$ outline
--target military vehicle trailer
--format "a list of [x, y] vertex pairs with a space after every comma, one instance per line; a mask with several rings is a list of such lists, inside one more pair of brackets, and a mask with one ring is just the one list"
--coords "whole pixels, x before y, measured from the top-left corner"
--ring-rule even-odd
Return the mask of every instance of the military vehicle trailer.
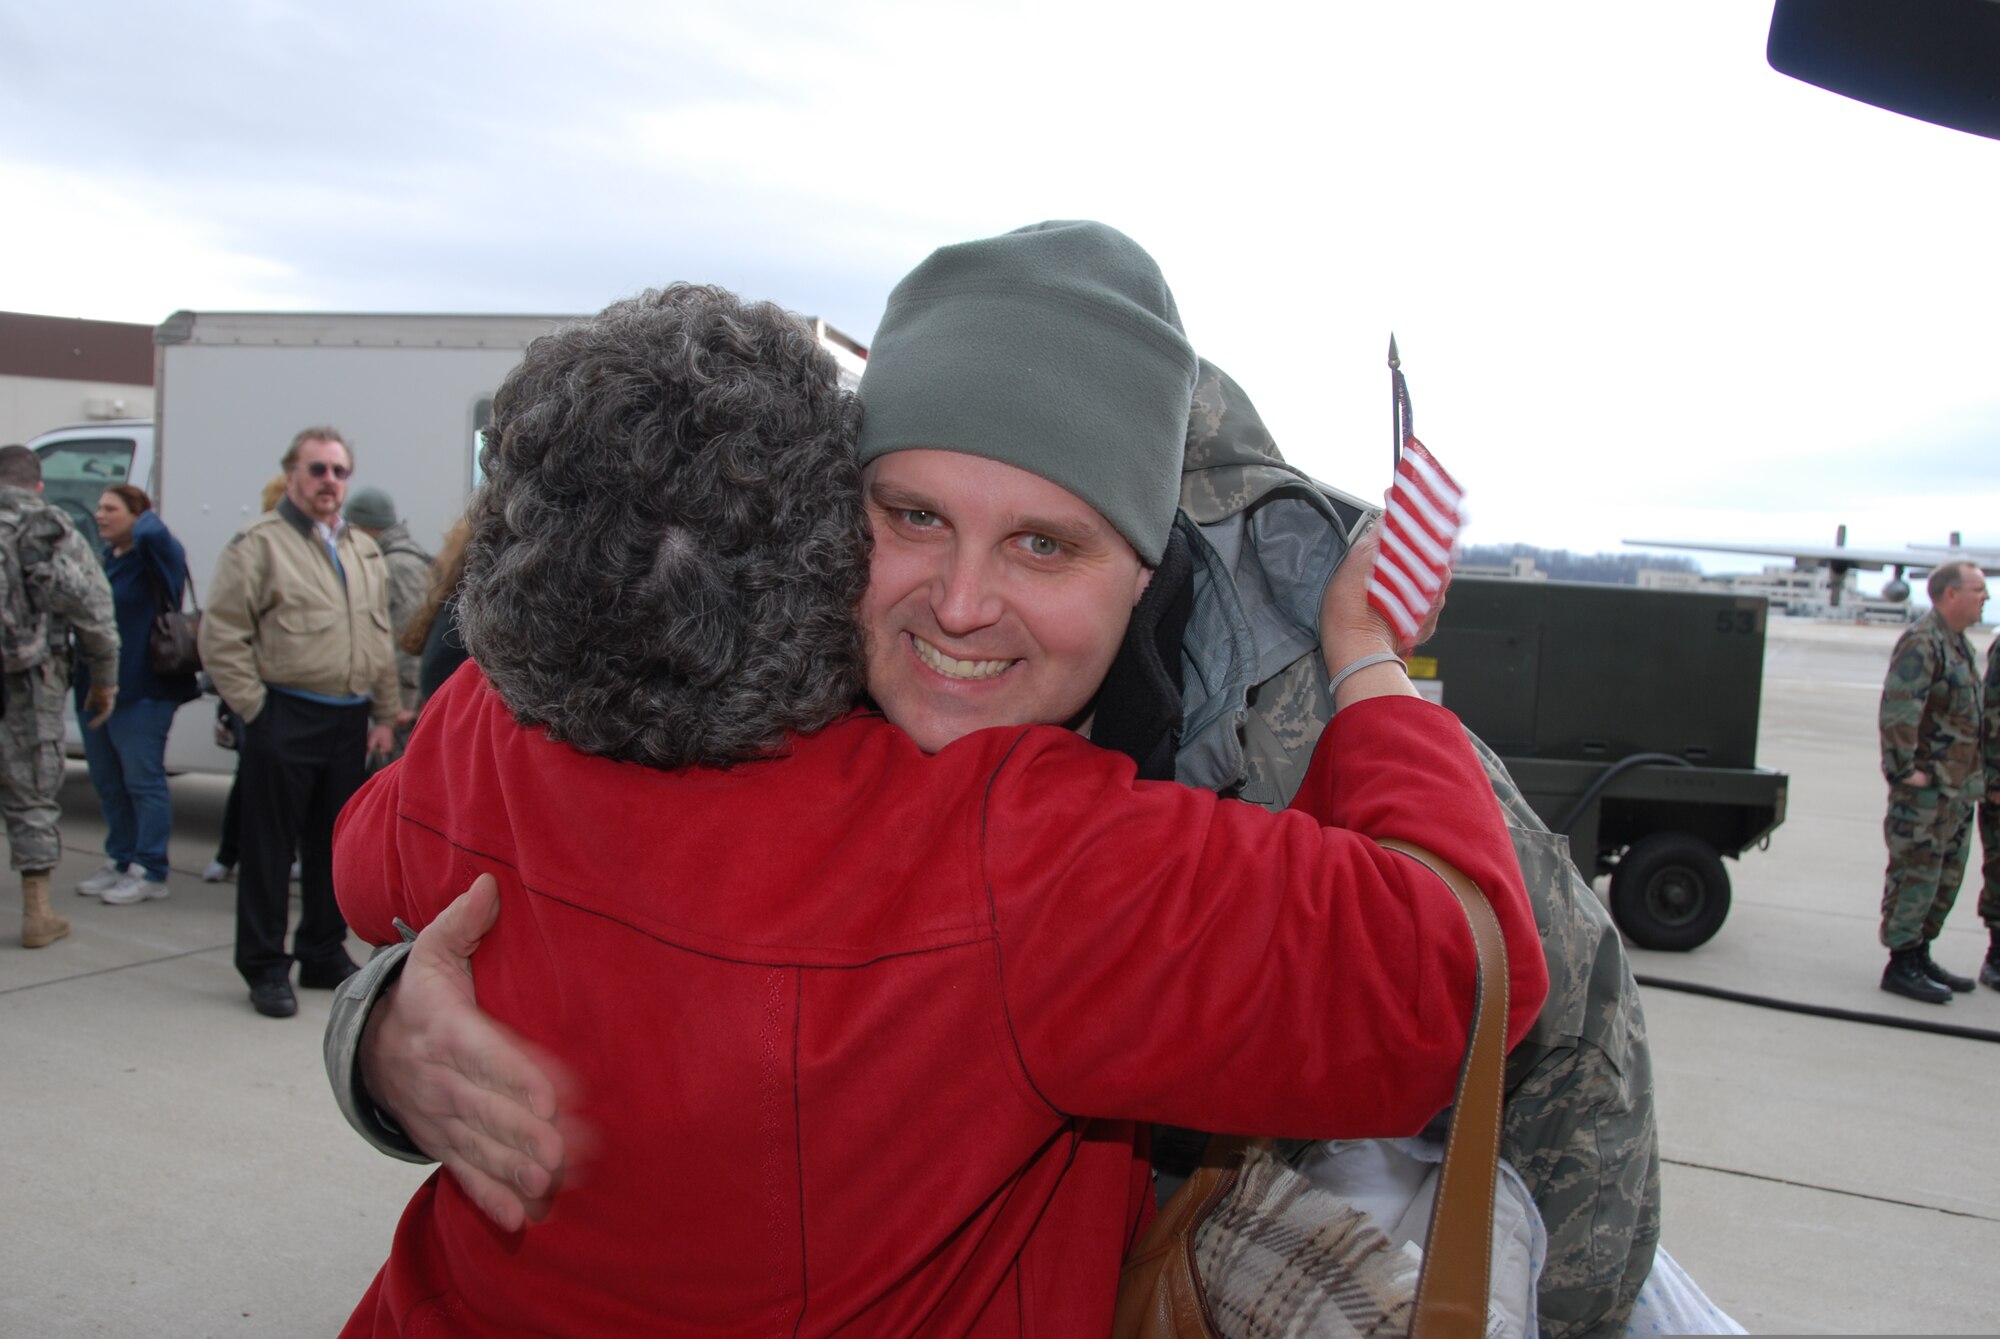
[[1500, 754], [1532, 807], [1556, 831], [1568, 835], [1573, 856], [1587, 876], [1609, 875], [1608, 902], [1614, 920], [1634, 945], [1687, 951], [1711, 939], [1728, 915], [1731, 881], [1722, 861], [1764, 842], [1785, 818], [1788, 777], [1755, 764], [1768, 603], [1759, 596], [1465, 576], [1454, 579], [1438, 631], [1413, 660], [1412, 677]]

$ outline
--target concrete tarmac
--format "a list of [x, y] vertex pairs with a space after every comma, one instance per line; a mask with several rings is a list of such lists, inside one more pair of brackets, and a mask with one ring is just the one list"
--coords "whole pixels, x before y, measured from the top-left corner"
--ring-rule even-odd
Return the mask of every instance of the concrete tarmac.
[[[0, 1336], [292, 1336], [336, 1333], [385, 1255], [404, 1201], [429, 1171], [375, 1155], [345, 1128], [326, 1089], [319, 1050], [329, 996], [301, 990], [299, 1017], [275, 1021], [255, 1015], [231, 963], [234, 886], [199, 881], [218, 834], [226, 778], [176, 777], [172, 897], [122, 908], [72, 893], [99, 862], [103, 827], [80, 764], [63, 789], [67, 853], [57, 874], [58, 906], [75, 927], [71, 938], [35, 953], [20, 950], [11, 883], [0, 924]], [[1987, 1118], [2000, 1107], [2000, 1051], [1992, 1043], [1784, 1012], [1647, 987], [1664, 1163], [1665, 1245], [1722, 1308], [1755, 1333], [1976, 1333], [2000, 1330], [2000, 1297], [1979, 1271], [2000, 1255], [2000, 1143]], [[1885, 956], [1876, 939], [1883, 855], [1873, 711], [1894, 630], [1772, 620], [1759, 761], [1792, 774], [1789, 815], [1766, 849], [1732, 863], [1734, 910], [1717, 938], [1691, 954], [1632, 953], [1638, 974], [1928, 1022], [2000, 1030], [2000, 992], [1984, 989], [1940, 1007], [1903, 1000], [1876, 989]], [[1959, 972], [1973, 973], [1987, 943], [1976, 916], [1978, 854], [1936, 956]]]

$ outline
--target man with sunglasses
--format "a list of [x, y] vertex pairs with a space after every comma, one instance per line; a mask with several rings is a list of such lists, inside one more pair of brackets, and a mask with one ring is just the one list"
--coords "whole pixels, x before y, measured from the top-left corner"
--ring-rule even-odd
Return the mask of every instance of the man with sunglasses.
[[[366, 755], [390, 752], [400, 704], [388, 609], [386, 564], [374, 540], [341, 519], [353, 455], [337, 430], [319, 425], [299, 431], [282, 459], [286, 489], [276, 508], [253, 521], [229, 542], [219, 561], [199, 638], [204, 665], [224, 700], [245, 722], [241, 745], [242, 825], [235, 961], [259, 1014], [286, 1018], [297, 1011], [289, 970], [296, 958], [301, 987], [333, 989], [356, 969], [343, 947], [347, 931], [332, 892], [331, 845], [335, 817], [364, 778]], [[301, 867], [302, 912], [289, 956], [284, 947], [290, 864], [296, 849]]]

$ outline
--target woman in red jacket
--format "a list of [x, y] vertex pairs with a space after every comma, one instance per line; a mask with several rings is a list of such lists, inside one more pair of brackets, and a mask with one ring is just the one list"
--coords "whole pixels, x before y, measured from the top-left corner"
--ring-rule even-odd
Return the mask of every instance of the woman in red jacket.
[[[1474, 956], [1461, 911], [1434, 876], [1372, 840], [1397, 835], [1438, 850], [1488, 890], [1516, 958], [1510, 1034], [1518, 1036], [1541, 1006], [1541, 954], [1497, 805], [1454, 717], [1416, 698], [1393, 662], [1351, 674], [1293, 813], [1274, 815], [1197, 790], [1135, 780], [1131, 763], [1055, 726], [979, 729], [929, 753], [874, 711], [856, 711], [865, 646], [853, 614], [868, 585], [871, 524], [878, 568], [910, 580], [942, 533], [963, 544], [1009, 515], [1036, 519], [1005, 559], [1035, 564], [1029, 581], [1144, 590], [1143, 564], [1090, 505], [996, 473], [962, 496], [925, 473], [927, 451], [896, 453], [859, 475], [849, 403], [808, 331], [776, 310], [684, 285], [626, 303], [536, 344], [498, 396], [463, 584], [462, 623], [474, 661], [432, 698], [403, 762], [376, 777], [342, 815], [335, 870], [344, 912], [364, 939], [392, 941], [395, 916], [421, 926], [477, 874], [495, 875], [505, 909], [475, 963], [480, 1004], [570, 1069], [598, 1151], [528, 1230], [502, 1232], [444, 1175], [419, 1190], [349, 1333], [1070, 1334], [1106, 1333], [1118, 1261], [1151, 1204], [1137, 1121], [1314, 1137], [1415, 1132], [1448, 1100], [1470, 1017]], [[1063, 661], [1063, 624], [1012, 656], [961, 658], [906, 630], [897, 644], [965, 698]], [[1361, 594], [1367, 565], [1350, 561], [1327, 595], [1328, 663], [1344, 667], [1389, 644]]]

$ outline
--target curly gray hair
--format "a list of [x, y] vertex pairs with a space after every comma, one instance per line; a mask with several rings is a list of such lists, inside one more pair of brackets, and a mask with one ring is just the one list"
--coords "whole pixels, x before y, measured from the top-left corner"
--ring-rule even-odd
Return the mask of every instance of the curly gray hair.
[[860, 410], [838, 385], [836, 366], [801, 320], [768, 303], [747, 304], [721, 288], [679, 284], [616, 303], [598, 315], [536, 340], [497, 393], [481, 461], [487, 480], [472, 500], [460, 611], [465, 645], [517, 719], [585, 752], [660, 767], [723, 766], [773, 752], [790, 733], [817, 730], [851, 707], [861, 691], [863, 659], [854, 609], [866, 585], [871, 544], [854, 445]]

